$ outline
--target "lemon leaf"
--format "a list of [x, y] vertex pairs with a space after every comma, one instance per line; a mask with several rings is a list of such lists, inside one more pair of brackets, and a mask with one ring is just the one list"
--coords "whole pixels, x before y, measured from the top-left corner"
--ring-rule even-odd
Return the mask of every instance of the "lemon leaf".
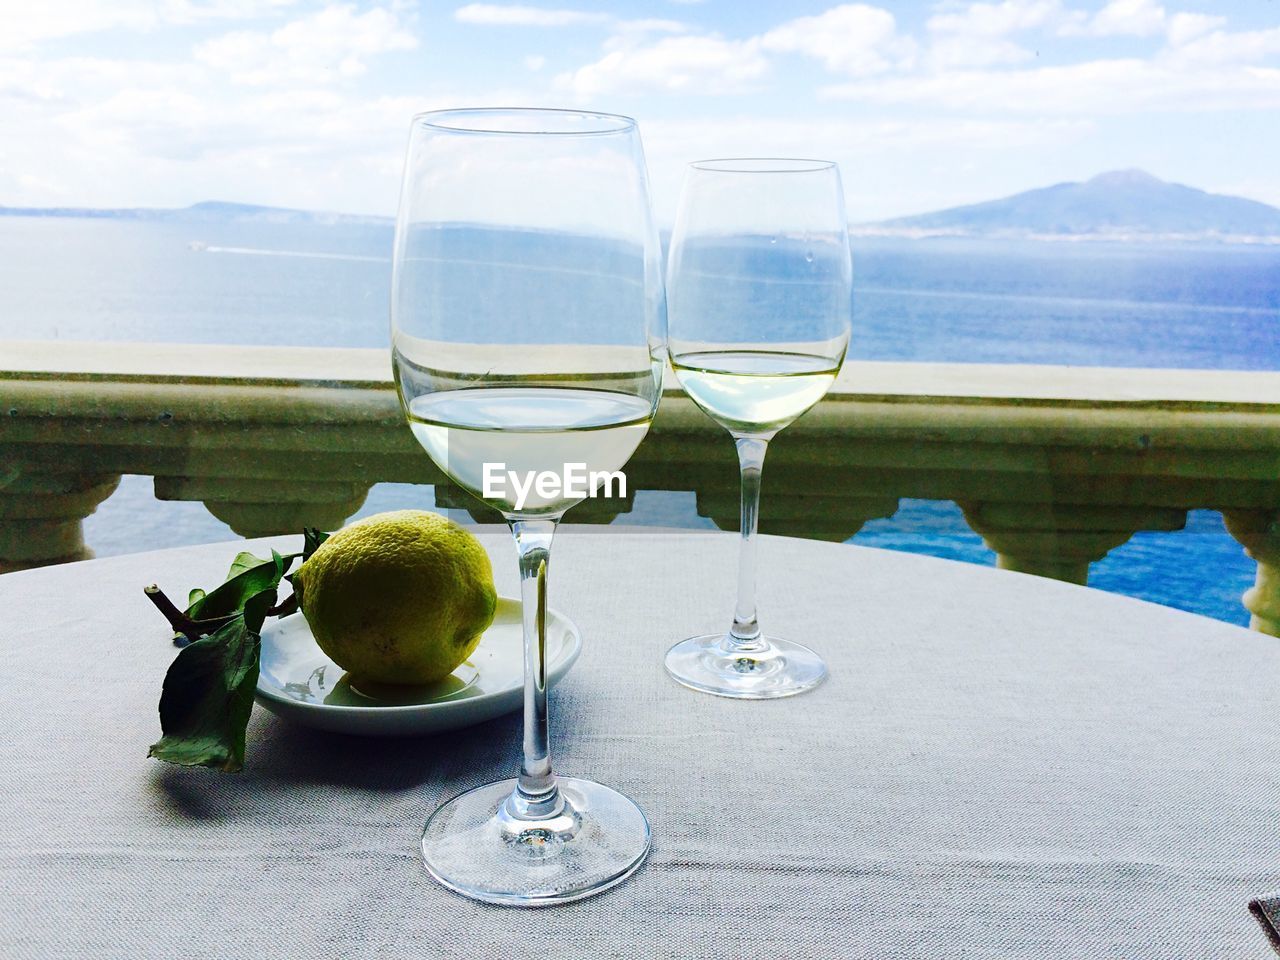
[[240, 553], [232, 564], [227, 580], [220, 586], [195, 600], [185, 611], [186, 615], [196, 622], [234, 615], [243, 608], [249, 598], [267, 589], [275, 589], [284, 575], [298, 555], [294, 554], [283, 556], [273, 550], [271, 559], [258, 558], [247, 552]]
[[323, 532], [317, 528], [312, 527], [308, 527], [304, 529], [304, 547], [301, 556], [302, 561], [306, 562], [317, 549], [329, 538], [330, 534]]
[[149, 749], [148, 756], [183, 766], [203, 766], [226, 772], [242, 770], [245, 754], [245, 733], [259, 673], [260, 632], [268, 611], [276, 600], [274, 585], [245, 599], [242, 613], [213, 633], [182, 648], [165, 676], [159, 709], [163, 737]]
[[260, 558], [247, 551], [242, 551], [235, 557], [227, 574], [225, 579], [228, 580], [232, 579], [241, 573], [252, 568], [270, 562]]

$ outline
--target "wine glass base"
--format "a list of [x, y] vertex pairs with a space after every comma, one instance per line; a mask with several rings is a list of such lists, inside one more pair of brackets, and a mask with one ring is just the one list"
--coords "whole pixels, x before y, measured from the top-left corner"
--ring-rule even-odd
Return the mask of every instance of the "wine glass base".
[[421, 839], [425, 866], [434, 879], [455, 892], [482, 902], [519, 907], [549, 906], [585, 898], [611, 888], [630, 876], [642, 863], [650, 848], [650, 827], [643, 813], [631, 800], [615, 790], [587, 780], [562, 777], [557, 782], [566, 804], [563, 813], [549, 820], [516, 820], [503, 807], [517, 785], [514, 779], [485, 784], [444, 803], [428, 820]]
[[827, 666], [814, 651], [800, 644], [773, 637], [762, 637], [764, 648], [748, 653], [734, 652], [727, 646], [725, 634], [697, 636], [678, 643], [666, 653], [665, 667], [674, 680], [692, 689], [720, 696], [744, 699], [767, 699], [791, 696], [813, 689], [827, 677]]

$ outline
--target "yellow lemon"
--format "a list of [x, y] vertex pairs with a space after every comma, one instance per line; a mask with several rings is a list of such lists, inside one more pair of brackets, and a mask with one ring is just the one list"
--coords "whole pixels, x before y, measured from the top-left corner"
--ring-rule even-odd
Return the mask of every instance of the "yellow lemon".
[[494, 617], [497, 599], [489, 557], [479, 541], [464, 528], [442, 516], [425, 511], [405, 510], [374, 515], [333, 533], [298, 570], [292, 579], [303, 613], [321, 650], [355, 677], [390, 684], [421, 684], [439, 681], [453, 672], [473, 651]]

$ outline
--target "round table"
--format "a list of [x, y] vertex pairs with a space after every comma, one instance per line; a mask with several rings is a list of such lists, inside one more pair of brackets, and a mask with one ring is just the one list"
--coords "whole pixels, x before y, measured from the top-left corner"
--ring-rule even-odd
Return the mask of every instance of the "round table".
[[[777, 701], [733, 701], [691, 692], [665, 676], [661, 657], [672, 641], [728, 625], [737, 538], [722, 534], [565, 527], [552, 553], [551, 603], [578, 622], [586, 641], [580, 662], [551, 696], [556, 768], [622, 789], [648, 812], [655, 838], [651, 859], [632, 879], [604, 895], [559, 908], [524, 911], [476, 905], [435, 885], [419, 863], [418, 838], [424, 819], [444, 798], [517, 769], [519, 715], [424, 739], [362, 739], [307, 730], [255, 708], [242, 775], [178, 768], [145, 758], [158, 733], [156, 702], [174, 647], [141, 587], [156, 580], [173, 596], [218, 583], [240, 544], [219, 544], [85, 562], [0, 576], [5, 735], [0, 740], [0, 953], [7, 958], [596, 957], [1265, 958], [1270, 948], [1246, 908], [1249, 898], [1280, 886], [1280, 647], [1274, 639], [1188, 614], [1053, 581], [905, 554], [781, 538], [761, 539], [761, 623], [772, 632], [809, 643], [829, 661], [831, 679], [809, 694]], [[513, 546], [499, 533], [485, 534], [502, 593], [517, 592]], [[265, 543], [296, 550], [301, 538], [279, 538]]]

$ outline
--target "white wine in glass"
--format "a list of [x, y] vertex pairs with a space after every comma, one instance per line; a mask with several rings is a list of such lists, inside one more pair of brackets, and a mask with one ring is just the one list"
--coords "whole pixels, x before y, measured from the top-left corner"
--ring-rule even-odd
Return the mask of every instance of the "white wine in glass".
[[504, 514], [514, 536], [521, 575], [525, 676], [522, 755], [518, 777], [475, 788], [441, 805], [425, 824], [421, 848], [428, 872], [445, 886], [474, 899], [503, 905], [540, 906], [575, 900], [608, 889], [638, 869], [650, 847], [647, 818], [628, 797], [590, 780], [556, 775], [551, 760], [546, 675], [547, 574], [551, 542], [559, 518], [625, 465], [646, 434], [659, 400], [665, 357], [665, 301], [658, 239], [649, 206], [647, 177], [637, 126], [626, 117], [575, 111], [521, 109], [435, 111], [414, 118], [406, 159], [393, 258], [392, 349], [395, 378], [410, 428], [431, 458], [453, 482]]
[[673, 366], [683, 388], [696, 404], [729, 430], [753, 434], [780, 429], [793, 421], [823, 397], [839, 373], [839, 364], [824, 356], [799, 353], [739, 350], [682, 353], [673, 360]]
[[734, 437], [739, 457], [742, 497], [738, 598], [732, 626], [726, 633], [692, 637], [669, 649], [665, 667], [678, 682], [697, 690], [729, 697], [755, 699], [785, 697], [813, 688], [827, 676], [822, 659], [805, 645], [761, 633], [755, 606], [756, 547], [761, 473], [769, 440], [822, 399], [839, 374], [850, 338], [852, 269], [841, 182], [835, 163], [780, 158], [701, 161], [689, 167], [672, 237], [668, 265], [670, 364], [689, 398]]
[[[522, 477], [550, 472], [562, 473], [566, 464], [581, 464], [584, 475], [617, 471], [628, 461], [647, 432], [654, 411], [648, 399], [615, 391], [545, 387], [498, 388], [459, 390], [421, 396], [408, 405], [408, 419], [415, 436], [437, 463], [449, 463], [451, 479], [474, 495], [484, 500], [483, 464], [500, 463]], [[515, 484], [508, 482], [497, 488], [498, 496], [487, 498], [502, 511], [557, 516], [582, 499], [551, 492], [542, 495], [533, 484], [521, 501]]]

